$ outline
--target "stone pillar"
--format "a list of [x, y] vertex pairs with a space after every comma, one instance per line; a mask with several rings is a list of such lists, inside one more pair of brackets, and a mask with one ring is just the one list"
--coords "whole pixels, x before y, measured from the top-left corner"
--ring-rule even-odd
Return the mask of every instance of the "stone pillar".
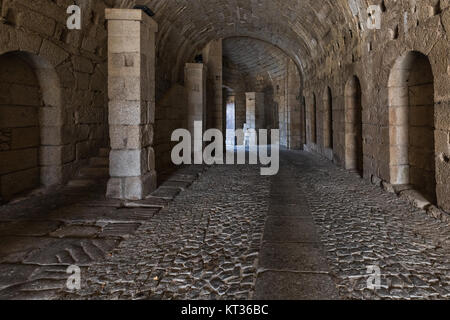
[[301, 85], [300, 80], [300, 76], [297, 68], [294, 62], [289, 58], [287, 63], [288, 67], [288, 78], [287, 85], [286, 100], [288, 108], [288, 116], [289, 136], [288, 140], [290, 149], [302, 149], [301, 138], [301, 126], [300, 122], [301, 114], [300, 87]]
[[153, 147], [153, 136], [155, 113], [155, 33], [159, 30], [156, 22], [142, 11], [133, 9], [106, 9], [106, 18], [108, 22], [108, 77], [109, 117], [111, 148], [110, 159], [110, 173], [111, 177], [108, 183], [107, 196], [112, 198], [134, 200], [143, 199], [153, 191], [156, 187], [155, 157]]
[[[202, 122], [201, 128], [202, 128], [202, 139], [203, 133], [206, 129], [206, 84], [207, 68], [204, 64], [198, 63], [187, 63], [185, 67], [185, 85], [187, 101], [187, 128], [191, 135], [193, 143], [195, 145], [194, 124], [196, 122]], [[203, 145], [202, 141], [200, 145]]]
[[256, 130], [265, 128], [265, 118], [264, 97], [264, 93], [256, 92], [247, 92], [246, 95], [246, 110], [247, 128], [250, 129], [256, 129]]
[[226, 109], [223, 104], [223, 79], [222, 43], [222, 39], [210, 41], [203, 51], [203, 56], [204, 62], [207, 67], [207, 102], [206, 117], [207, 119], [206, 128], [209, 129], [213, 128], [218, 129], [224, 132], [226, 128]]

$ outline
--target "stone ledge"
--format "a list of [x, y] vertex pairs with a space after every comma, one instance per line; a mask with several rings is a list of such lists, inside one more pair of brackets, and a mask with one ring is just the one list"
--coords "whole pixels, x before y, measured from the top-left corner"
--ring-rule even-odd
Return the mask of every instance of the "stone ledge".
[[[395, 194], [398, 198], [403, 198], [417, 208], [423, 210], [427, 215], [444, 223], [450, 223], [450, 214], [442, 209], [434, 205], [423, 197], [418, 191], [414, 190], [411, 185], [393, 185], [390, 183], [375, 175], [371, 175], [368, 179], [361, 178], [365, 180], [389, 193]], [[325, 161], [329, 161], [323, 154], [319, 153], [305, 145], [306, 151], [313, 155], [318, 157]], [[341, 167], [336, 165], [339, 168], [351, 174], [354, 174], [354, 171], [345, 169]]]
[[201, 63], [186, 63], [185, 68], [188, 69], [203, 69], [207, 70], [207, 66], [205, 64]]
[[148, 16], [145, 12], [140, 9], [125, 9], [105, 8], [105, 20], [122, 20], [141, 21], [148, 25], [152, 32], [158, 32], [158, 25], [155, 20]]
[[372, 176], [372, 184], [378, 186], [384, 190], [397, 196], [404, 199], [410, 203], [415, 207], [424, 211], [427, 215], [444, 223], [450, 223], [450, 214], [438, 207], [434, 205], [429, 201], [422, 196], [419, 192], [415, 190], [409, 185], [400, 185], [396, 186], [389, 183], [385, 181], [378, 177]]
[[[185, 168], [190, 173], [189, 175], [183, 174], [183, 169], [177, 170], [171, 176], [175, 178], [173, 180], [170, 176], [168, 180], [161, 185], [148, 196], [143, 200], [123, 200], [121, 206], [128, 208], [164, 208], [171, 202], [181, 193], [189, 189], [195, 181], [199, 179], [204, 171], [207, 170], [208, 166], [203, 166], [199, 172], [190, 172], [189, 170], [193, 166], [189, 166]], [[185, 177], [189, 177], [189, 179], [186, 178], [185, 181], [180, 181], [180, 176]], [[181, 185], [170, 185], [175, 183]]]

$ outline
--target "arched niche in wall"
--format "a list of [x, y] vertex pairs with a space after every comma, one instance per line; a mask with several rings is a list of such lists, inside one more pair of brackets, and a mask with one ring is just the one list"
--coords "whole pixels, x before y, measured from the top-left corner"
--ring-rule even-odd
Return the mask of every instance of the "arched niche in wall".
[[317, 101], [315, 93], [313, 93], [312, 100], [311, 120], [311, 137], [312, 143], [317, 143]]
[[307, 143], [307, 113], [306, 100], [305, 96], [302, 96], [302, 115], [301, 113], [302, 118], [303, 132], [303, 144], [306, 145]]
[[331, 88], [327, 87], [324, 92], [323, 99], [323, 131], [324, 147], [326, 148], [333, 149], [333, 139], [333, 106]]
[[47, 187], [63, 183], [64, 142], [62, 137], [63, 119], [59, 79], [54, 69], [44, 58], [28, 52], [14, 51], [0, 55], [0, 128], [1, 138], [0, 161], [1, 196], [4, 200], [8, 200], [21, 193], [43, 185]]
[[431, 201], [436, 201], [435, 151], [434, 133], [435, 129], [434, 118], [434, 85], [432, 68], [428, 58], [424, 54], [412, 51], [398, 58], [391, 71], [388, 84], [389, 94], [389, 123], [390, 145], [390, 180], [393, 185], [410, 185], [419, 191]]
[[345, 90], [345, 166], [347, 170], [353, 170], [357, 172], [362, 176], [363, 174], [363, 148], [362, 125], [362, 95], [360, 81], [355, 75], [346, 83]]

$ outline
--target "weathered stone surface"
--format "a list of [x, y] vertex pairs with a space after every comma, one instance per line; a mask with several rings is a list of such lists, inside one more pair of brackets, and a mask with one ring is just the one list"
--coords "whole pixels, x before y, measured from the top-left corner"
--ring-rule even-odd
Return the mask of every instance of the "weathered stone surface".
[[323, 274], [317, 274], [309, 275], [305, 274], [284, 272], [285, 273], [267, 271], [259, 275], [260, 279], [257, 283], [256, 288], [256, 293], [254, 297], [257, 300], [335, 300], [339, 299], [337, 290], [330, 276]]
[[[298, 242], [297, 252], [312, 250], [321, 238], [341, 295], [348, 298], [448, 298], [445, 260], [450, 203], [450, 129], [449, 1], [382, 1], [381, 29], [371, 29], [367, 22], [368, 1], [284, 1], [176, 1], [168, 0], [156, 8], [157, 13], [152, 19], [141, 10], [131, 9], [137, 0], [82, 1], [82, 30], [67, 30], [66, 23], [68, 1], [0, 1], [0, 202], [14, 200], [0, 215], [6, 243], [14, 250], [4, 254], [7, 259], [18, 261], [32, 252], [38, 261], [53, 260], [57, 253], [40, 256], [27, 238], [45, 238], [44, 247], [60, 237], [79, 252], [75, 241], [96, 239], [107, 224], [131, 224], [154, 218], [157, 208], [147, 204], [158, 198], [165, 203], [187, 187], [201, 171], [192, 170], [168, 180], [167, 175], [173, 168], [170, 153], [175, 143], [169, 138], [176, 128], [192, 129], [192, 120], [201, 120], [203, 128], [225, 128], [227, 110], [235, 119], [229, 123], [230, 128], [242, 129], [246, 120], [246, 92], [260, 92], [259, 112], [249, 104], [248, 127], [259, 121], [261, 128], [280, 130], [280, 145], [320, 154], [329, 160], [352, 171], [355, 176], [332, 170], [319, 160], [313, 169], [291, 158], [284, 166], [298, 166], [300, 172], [290, 171], [296, 182], [285, 176], [290, 188], [306, 196], [300, 200], [277, 193], [270, 198], [265, 236], [273, 244]], [[255, 275], [253, 268], [241, 283], [233, 283], [235, 270], [227, 267], [220, 276], [205, 275], [202, 290], [195, 298], [248, 297]], [[109, 181], [107, 195], [118, 199], [90, 206], [74, 202], [93, 200], [88, 192], [104, 192], [103, 180], [110, 177], [104, 160], [90, 159], [110, 142], [112, 150], [111, 172], [118, 174]], [[364, 289], [363, 265], [375, 259], [387, 270], [385, 286], [375, 293]], [[60, 281], [44, 277], [16, 286], [30, 297], [54, 297], [53, 288], [60, 288]], [[165, 270], [168, 255], [156, 273], [159, 278], [163, 269], [174, 277], [160, 282], [168, 289], [154, 296], [176, 298], [189, 295], [175, 285], [189, 277], [177, 269]], [[157, 177], [164, 186], [146, 201], [131, 204], [126, 200], [144, 199], [155, 189]], [[53, 194], [56, 199], [48, 200], [47, 215], [41, 217], [40, 199]], [[135, 297], [122, 287], [112, 297]], [[12, 287], [0, 297], [18, 298]], [[13, 222], [19, 216], [30, 215], [25, 224]], [[71, 180], [61, 196], [57, 188]], [[208, 273], [214, 262], [208, 260], [204, 263]], [[253, 261], [255, 252], [240, 257]], [[284, 278], [267, 272], [266, 279]], [[13, 209], [25, 201], [29, 204], [19, 210]], [[192, 201], [200, 204], [206, 200], [199, 196]], [[381, 193], [380, 185], [392, 194]], [[224, 193], [235, 192], [224, 187]], [[275, 179], [273, 185], [283, 185]]]
[[[162, 204], [161, 206], [124, 208], [122, 201], [106, 200], [103, 194], [104, 188], [97, 186], [89, 188], [74, 189], [69, 187], [51, 194], [46, 194], [26, 199], [0, 207], [0, 231], [1, 235], [0, 248], [0, 299], [57, 299], [65, 291], [68, 277], [67, 269], [70, 264], [80, 266], [83, 278], [86, 270], [84, 267], [102, 261], [113, 253], [115, 248], [123, 241], [130, 238], [140, 227], [153, 221], [156, 213], [169, 203], [160, 199], [146, 200], [147, 203]], [[102, 152], [99, 156], [105, 156], [107, 152]]]
[[155, 157], [152, 148], [154, 132], [153, 128], [155, 108], [149, 107], [155, 100], [155, 84], [154, 80], [155, 68], [155, 56], [150, 53], [155, 51], [155, 38], [154, 34], [157, 30], [157, 25], [153, 19], [143, 14], [141, 10], [131, 10], [109, 9], [105, 12], [109, 27], [108, 32], [108, 83], [110, 138], [112, 151], [110, 155], [110, 170], [111, 178], [108, 184], [107, 196], [118, 199], [141, 200], [156, 189]]

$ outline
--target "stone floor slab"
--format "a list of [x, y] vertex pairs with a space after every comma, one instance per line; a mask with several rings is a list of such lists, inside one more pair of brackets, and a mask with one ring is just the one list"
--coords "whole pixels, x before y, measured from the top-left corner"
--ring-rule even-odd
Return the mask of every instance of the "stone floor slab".
[[280, 216], [269, 216], [266, 222], [264, 236], [264, 241], [271, 242], [296, 243], [312, 243], [320, 241], [315, 230], [315, 225], [311, 217], [304, 218]]
[[254, 300], [338, 300], [339, 296], [333, 280], [329, 275], [325, 274], [302, 273], [286, 272], [278, 272], [268, 271], [259, 274], [255, 290]]
[[328, 272], [328, 266], [323, 249], [322, 245], [317, 243], [268, 243], [264, 242], [260, 254], [259, 268], [265, 270], [265, 269], [272, 270], [300, 271], [309, 272]]
[[[203, 166], [192, 169], [183, 168], [176, 179], [199, 177], [186, 191], [180, 192], [174, 200], [150, 197], [137, 207], [126, 207], [124, 203], [105, 200], [102, 188], [85, 189], [79, 188], [36, 197], [0, 207], [0, 274], [0, 298], [130, 299], [433, 299], [450, 299], [450, 225], [431, 218], [407, 202], [317, 156], [303, 152], [281, 150], [278, 176], [262, 177], [258, 166], [213, 166], [205, 171]], [[70, 293], [64, 288], [67, 266], [72, 263], [84, 265], [82, 290]], [[375, 291], [367, 288], [367, 266], [379, 266], [381, 273], [381, 287]]]

